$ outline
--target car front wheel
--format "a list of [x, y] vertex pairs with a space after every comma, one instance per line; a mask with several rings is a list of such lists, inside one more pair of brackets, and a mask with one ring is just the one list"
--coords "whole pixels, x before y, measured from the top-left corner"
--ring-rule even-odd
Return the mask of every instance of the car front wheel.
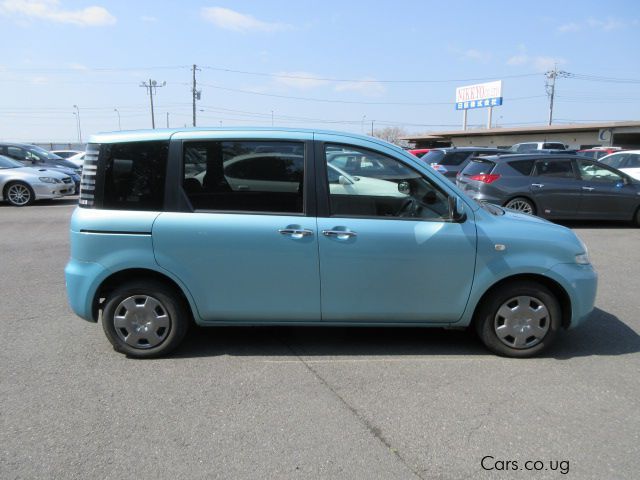
[[21, 182], [12, 182], [5, 187], [4, 197], [11, 205], [20, 207], [32, 204], [35, 199], [35, 194], [28, 184]]
[[104, 332], [116, 351], [138, 358], [151, 358], [165, 355], [177, 347], [185, 336], [189, 323], [188, 313], [184, 300], [171, 289], [159, 282], [150, 281], [134, 281], [126, 283], [109, 294], [105, 302], [102, 318]]
[[489, 294], [480, 306], [475, 319], [476, 330], [483, 343], [492, 351], [500, 355], [519, 358], [531, 357], [539, 353], [553, 343], [561, 326], [561, 311], [559, 303], [555, 295], [544, 286], [535, 282], [519, 281], [513, 283], [500, 286]]

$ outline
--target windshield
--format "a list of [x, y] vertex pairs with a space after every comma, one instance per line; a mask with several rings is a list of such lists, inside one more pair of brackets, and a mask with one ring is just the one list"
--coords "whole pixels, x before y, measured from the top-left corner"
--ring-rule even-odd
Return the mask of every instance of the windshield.
[[436, 163], [440, 163], [440, 161], [444, 158], [445, 154], [446, 153], [440, 150], [432, 150], [423, 156], [419, 158], [429, 164]]
[[0, 167], [1, 169], [12, 168], [20, 168], [25, 166], [19, 162], [16, 161], [7, 157], [1, 156], [0, 157]]
[[62, 160], [62, 157], [59, 156], [40, 147], [34, 146], [29, 149], [30, 153], [31, 152], [40, 158], [43, 159]]
[[477, 203], [485, 210], [492, 214], [496, 216], [504, 215], [505, 212], [504, 209], [494, 204], [489, 203], [484, 201], [479, 201], [473, 200]]
[[603, 158], [599, 160], [600, 162], [601, 163], [614, 168], [620, 168], [620, 166], [625, 157], [625, 154], [614, 154], [607, 157]]

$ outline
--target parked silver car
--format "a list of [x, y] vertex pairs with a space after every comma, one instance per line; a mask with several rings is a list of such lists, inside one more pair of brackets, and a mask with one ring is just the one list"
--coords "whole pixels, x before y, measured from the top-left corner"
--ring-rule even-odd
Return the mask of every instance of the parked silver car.
[[57, 198], [74, 194], [75, 186], [73, 180], [70, 176], [44, 168], [25, 167], [19, 162], [4, 156], [0, 155], [0, 186], [1, 198], [14, 206], [28, 206], [36, 200]]

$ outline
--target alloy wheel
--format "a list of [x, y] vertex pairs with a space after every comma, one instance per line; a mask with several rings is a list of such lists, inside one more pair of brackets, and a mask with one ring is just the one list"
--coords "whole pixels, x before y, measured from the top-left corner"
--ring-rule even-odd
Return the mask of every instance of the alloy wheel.
[[18, 206], [22, 206], [26, 205], [30, 202], [31, 198], [31, 193], [28, 187], [22, 184], [12, 184], [7, 190], [7, 196], [9, 201], [14, 205]]
[[527, 201], [523, 199], [513, 199], [506, 204], [505, 207], [523, 213], [529, 214], [533, 214], [533, 206]]

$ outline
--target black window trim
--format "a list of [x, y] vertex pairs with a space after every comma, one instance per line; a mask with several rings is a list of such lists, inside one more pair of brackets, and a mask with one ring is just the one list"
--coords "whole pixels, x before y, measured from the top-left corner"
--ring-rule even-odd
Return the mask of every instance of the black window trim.
[[[167, 180], [165, 190], [170, 201], [165, 206], [165, 211], [170, 211], [190, 213], [233, 214], [246, 215], [316, 217], [316, 205], [314, 157], [313, 141], [309, 139], [293, 139], [285, 138], [279, 139], [258, 137], [239, 137], [171, 139], [169, 150], [169, 164], [167, 174]], [[188, 143], [201, 143], [204, 142], [269, 142], [280, 143], [284, 142], [299, 143], [304, 145], [304, 170], [303, 209], [302, 213], [290, 212], [269, 212], [234, 210], [202, 209], [195, 209], [183, 188], [184, 170], [184, 151]]]
[[327, 142], [315, 140], [316, 177], [318, 178], [316, 194], [317, 196], [317, 217], [322, 218], [366, 219], [388, 221], [415, 221], [435, 223], [462, 223], [451, 218], [441, 219], [413, 218], [372, 216], [356, 215], [331, 215], [330, 208], [330, 198], [327, 168], [325, 154], [325, 147], [329, 145], [347, 147], [369, 151], [375, 154], [385, 156], [399, 162], [404, 166], [423, 178], [447, 198], [448, 205], [451, 205], [451, 199], [455, 196], [446, 190], [409, 164], [398, 157], [370, 148], [338, 141]]
[[[534, 177], [539, 177], [538, 170], [538, 166], [540, 162], [559, 161], [569, 161], [572, 167], [573, 175], [574, 180], [581, 180], [578, 170], [577, 164], [575, 162], [576, 158], [566, 157], [556, 157], [554, 158], [536, 158], [534, 162], [534, 166], [529, 176]], [[572, 177], [560, 177], [546, 176], [543, 178], [550, 178], [569, 179]]]

